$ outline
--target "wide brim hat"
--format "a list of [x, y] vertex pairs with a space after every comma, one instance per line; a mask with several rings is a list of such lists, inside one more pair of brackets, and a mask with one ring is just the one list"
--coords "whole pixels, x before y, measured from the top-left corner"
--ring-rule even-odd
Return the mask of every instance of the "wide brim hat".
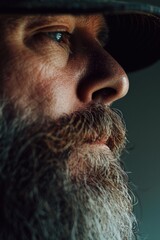
[[105, 47], [108, 52], [119, 62], [126, 72], [136, 71], [149, 66], [160, 59], [160, 6], [152, 6], [141, 1], [134, 3], [109, 0], [7, 0], [0, 0], [0, 14], [13, 14], [17, 13], [24, 14], [48, 14], [69, 13], [74, 14], [99, 13], [103, 13], [106, 19], [107, 25], [109, 29], [109, 37]]

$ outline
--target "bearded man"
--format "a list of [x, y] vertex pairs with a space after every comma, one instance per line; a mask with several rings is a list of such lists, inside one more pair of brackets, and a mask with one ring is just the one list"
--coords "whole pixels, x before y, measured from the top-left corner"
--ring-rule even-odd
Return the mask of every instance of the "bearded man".
[[[147, 66], [159, 59], [160, 22], [159, 13], [159, 8], [153, 7], [108, 1], [89, 1], [86, 6], [85, 1], [77, 2], [68, 2], [67, 7], [65, 0], [60, 3], [52, 0], [48, 1], [15, 1], [1, 2], [0, 28], [1, 32], [0, 38], [1, 96], [0, 119], [0, 190], [1, 194], [0, 229], [0, 240], [96, 240], [127, 240], [136, 239], [134, 228], [136, 221], [131, 209], [133, 204], [128, 187], [128, 178], [120, 164], [120, 156], [126, 145], [126, 131], [124, 121], [118, 111], [111, 109], [111, 103], [126, 95], [129, 85], [128, 78], [121, 64], [127, 72], [136, 70]], [[141, 36], [136, 33], [141, 29]], [[99, 13], [103, 10], [105, 14]], [[89, 14], [92, 10], [93, 14]]]

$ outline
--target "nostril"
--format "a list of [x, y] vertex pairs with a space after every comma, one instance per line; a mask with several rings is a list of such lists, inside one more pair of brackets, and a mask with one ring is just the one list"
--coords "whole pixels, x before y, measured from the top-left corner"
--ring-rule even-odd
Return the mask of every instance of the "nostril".
[[96, 102], [106, 103], [110, 103], [114, 97], [117, 93], [117, 91], [113, 88], [106, 87], [108, 88], [103, 88], [94, 92], [92, 95], [92, 100]]

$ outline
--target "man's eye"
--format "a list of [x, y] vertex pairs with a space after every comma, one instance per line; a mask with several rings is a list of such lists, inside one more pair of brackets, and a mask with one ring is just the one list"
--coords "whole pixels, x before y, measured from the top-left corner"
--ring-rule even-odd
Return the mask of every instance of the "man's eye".
[[71, 34], [67, 32], [47, 32], [46, 35], [54, 41], [58, 43], [63, 43], [68, 44], [70, 41]]

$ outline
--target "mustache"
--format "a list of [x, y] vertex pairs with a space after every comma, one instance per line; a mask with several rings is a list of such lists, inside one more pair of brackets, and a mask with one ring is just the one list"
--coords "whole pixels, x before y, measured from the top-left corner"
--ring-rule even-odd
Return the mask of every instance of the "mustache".
[[1, 103], [0, 111], [1, 135], [1, 146], [5, 138], [7, 140], [17, 143], [18, 148], [17, 151], [20, 152], [20, 147], [31, 146], [33, 142], [35, 146], [42, 146], [42, 148], [50, 150], [55, 155], [61, 154], [70, 150], [76, 147], [86, 143], [102, 143], [107, 145], [112, 152], [113, 155], [117, 157], [120, 156], [121, 152], [125, 147], [126, 141], [126, 128], [121, 112], [99, 103], [93, 103], [88, 105], [85, 109], [81, 109], [76, 111], [69, 115], [65, 114], [61, 117], [56, 120], [46, 117], [38, 118], [33, 122], [29, 119], [25, 118], [25, 116], [21, 117], [18, 113], [16, 115], [13, 110], [14, 107], [7, 103], [3, 104]]
[[[61, 117], [56, 120], [44, 116], [32, 122], [32, 121], [24, 116], [22, 117], [17, 113], [15, 114], [13, 109], [14, 107], [6, 103], [1, 105], [0, 110], [0, 118], [2, 134], [1, 133], [2, 143], [3, 141], [3, 131], [4, 129], [4, 137], [13, 138], [17, 142], [22, 141], [20, 145], [23, 145], [23, 142], [28, 145], [32, 145], [32, 142], [37, 142], [37, 145], [42, 146], [44, 145], [55, 154], [60, 154], [64, 152], [86, 143], [99, 143], [106, 144], [112, 152], [113, 156], [119, 157], [126, 144], [126, 127], [121, 112], [116, 109], [112, 109], [104, 104], [96, 103], [89, 104], [85, 109], [81, 109], [76, 111], [69, 115], [65, 114]], [[10, 136], [7, 136], [9, 132]]]
[[117, 110], [106, 106], [101, 104], [97, 104], [93, 103], [88, 106], [84, 109], [75, 112], [69, 115], [65, 115], [53, 122], [53, 119], [44, 119], [44, 123], [41, 125], [32, 127], [38, 131], [43, 133], [47, 143], [48, 147], [52, 149], [55, 153], [59, 153], [66, 150], [79, 145], [87, 143], [101, 143], [105, 144], [109, 147], [113, 154], [117, 156], [120, 155], [125, 146], [126, 140], [126, 127], [121, 113]]

